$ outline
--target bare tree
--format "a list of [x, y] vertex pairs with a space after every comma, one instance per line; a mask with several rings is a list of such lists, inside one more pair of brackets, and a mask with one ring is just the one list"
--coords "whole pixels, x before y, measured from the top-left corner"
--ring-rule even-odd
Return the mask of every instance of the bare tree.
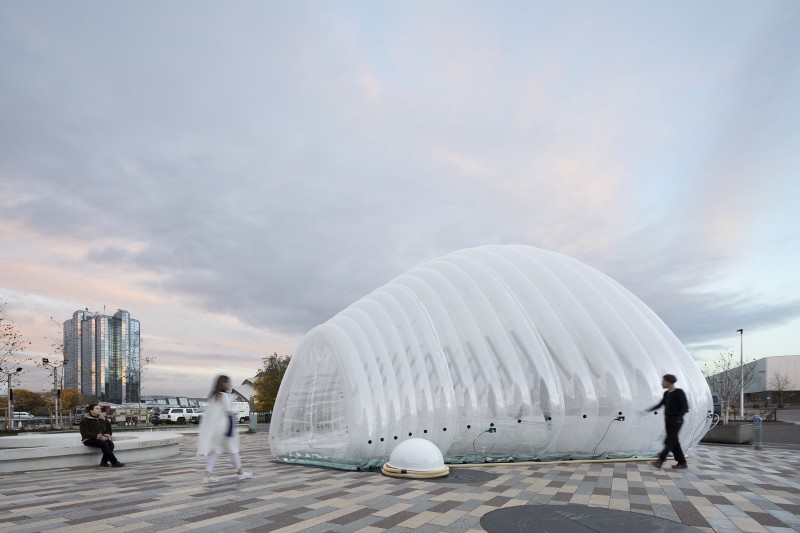
[[789, 391], [793, 390], [794, 386], [787, 373], [780, 373], [776, 371], [770, 380], [769, 385], [770, 391], [777, 393], [778, 404], [778, 408], [783, 408], [783, 393]]
[[19, 376], [23, 369], [17, 366], [19, 362], [19, 355], [32, 343], [24, 339], [17, 326], [8, 316], [7, 311], [9, 307], [8, 303], [0, 299], [0, 374], [2, 374], [1, 387], [6, 393], [5, 424], [5, 429], [10, 429], [11, 415], [13, 411], [12, 388], [18, 382]]
[[728, 423], [731, 413], [731, 406], [737, 404], [742, 390], [750, 385], [756, 378], [756, 366], [754, 360], [746, 361], [743, 366], [743, 378], [739, 363], [735, 358], [732, 352], [722, 353], [715, 359], [709, 363], [704, 364], [702, 371], [713, 394], [719, 395], [723, 402], [723, 422]]
[[156, 363], [156, 356], [154, 355], [141, 356], [139, 368], [139, 372], [140, 392], [143, 388], [142, 381], [145, 373], [150, 367]]
[[7, 312], [9, 307], [7, 302], [0, 300], [0, 368], [4, 368], [16, 365], [18, 361], [17, 357], [32, 343], [24, 339], [17, 326], [8, 316]]

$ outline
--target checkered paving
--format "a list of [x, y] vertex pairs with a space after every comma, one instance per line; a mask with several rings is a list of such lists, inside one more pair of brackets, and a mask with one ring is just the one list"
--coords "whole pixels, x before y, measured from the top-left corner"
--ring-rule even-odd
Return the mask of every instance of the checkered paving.
[[654, 469], [645, 462], [538, 464], [478, 467], [492, 476], [465, 476], [467, 483], [392, 479], [375, 472], [351, 472], [274, 463], [267, 446], [267, 434], [263, 432], [241, 435], [243, 464], [255, 474], [252, 480], [237, 481], [225, 456], [218, 465], [219, 484], [201, 485], [202, 459], [194, 456], [196, 435], [186, 434], [178, 456], [147, 463], [129, 463], [122, 469], [71, 468], [0, 475], [0, 532], [194, 531], [299, 532], [483, 532], [478, 520], [487, 512], [503, 507], [528, 504], [582, 504], [658, 516], [708, 531], [787, 532], [800, 530], [800, 454], [795, 450], [768, 449], [758, 452], [748, 447], [696, 446], [692, 451], [689, 470]]

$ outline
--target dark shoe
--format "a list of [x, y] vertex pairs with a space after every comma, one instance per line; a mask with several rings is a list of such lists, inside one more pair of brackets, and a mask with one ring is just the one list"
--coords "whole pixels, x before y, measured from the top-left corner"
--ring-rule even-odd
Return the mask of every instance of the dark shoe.
[[102, 462], [98, 465], [101, 467], [110, 467], [111, 465], [107, 462]]
[[113, 467], [121, 467], [125, 466], [124, 463], [120, 462], [118, 462], [111, 465]]
[[688, 468], [688, 464], [686, 463], [678, 463], [674, 465], [671, 467], [674, 469], [686, 469]]
[[663, 461], [659, 460], [653, 460], [655, 461], [650, 461], [650, 463], [649, 464], [656, 468], [661, 468], [663, 464]]

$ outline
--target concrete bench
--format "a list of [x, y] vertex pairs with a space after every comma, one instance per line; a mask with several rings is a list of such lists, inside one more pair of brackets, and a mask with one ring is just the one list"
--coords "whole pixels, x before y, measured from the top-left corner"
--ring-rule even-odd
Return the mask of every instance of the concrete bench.
[[[83, 445], [78, 433], [52, 434], [36, 434], [28, 433], [0, 438], [0, 473], [82, 466], [95, 466], [99, 464], [102, 453], [99, 449]], [[177, 455], [183, 434], [171, 432], [128, 432], [114, 436], [115, 452], [120, 461], [133, 463]]]

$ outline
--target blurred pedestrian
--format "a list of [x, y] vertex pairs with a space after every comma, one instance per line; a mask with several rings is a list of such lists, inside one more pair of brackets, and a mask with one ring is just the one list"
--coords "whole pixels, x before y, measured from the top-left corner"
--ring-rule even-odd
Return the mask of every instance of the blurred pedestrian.
[[646, 411], [652, 411], [663, 406], [666, 431], [664, 446], [657, 459], [650, 463], [655, 467], [660, 469], [671, 451], [677, 463], [671, 467], [677, 469], [686, 469], [688, 466], [679, 441], [679, 432], [683, 424], [683, 417], [689, 411], [688, 400], [683, 390], [675, 386], [677, 379], [673, 374], [665, 374], [662, 379], [662, 387], [666, 389], [660, 402]]
[[234, 412], [230, 396], [231, 384], [229, 376], [221, 375], [216, 378], [200, 423], [197, 456], [207, 456], [203, 480], [203, 484], [219, 482], [218, 478], [214, 476], [213, 469], [221, 453], [230, 453], [231, 459], [237, 480], [244, 480], [252, 478], [252, 473], [244, 470], [241, 465], [239, 454], [238, 434], [235, 427]]

